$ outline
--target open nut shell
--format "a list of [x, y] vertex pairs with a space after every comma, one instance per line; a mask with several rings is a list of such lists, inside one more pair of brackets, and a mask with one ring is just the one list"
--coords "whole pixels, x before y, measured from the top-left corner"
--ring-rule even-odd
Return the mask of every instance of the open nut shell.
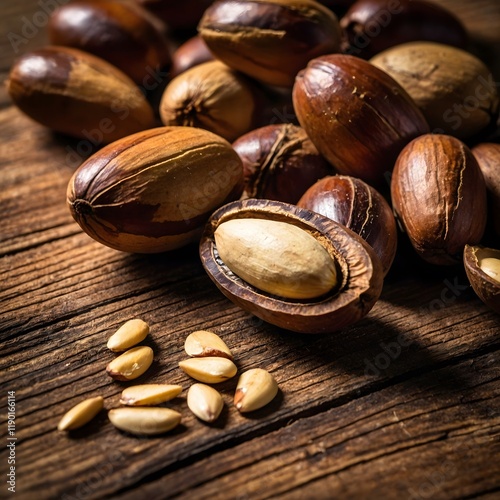
[[[303, 333], [324, 333], [336, 331], [354, 323], [364, 317], [371, 309], [381, 294], [383, 282], [382, 264], [372, 249], [359, 235], [326, 217], [290, 204], [267, 200], [248, 199], [227, 204], [216, 211], [207, 223], [200, 244], [200, 256], [204, 267], [209, 276], [224, 295], [240, 307], [269, 323], [282, 328]], [[247, 283], [230, 271], [220, 258], [215, 244], [214, 233], [220, 223], [233, 219], [248, 217], [274, 220], [290, 223], [303, 229], [316, 237], [338, 263], [339, 285], [326, 295], [314, 300], [302, 301], [281, 298], [266, 293]]]

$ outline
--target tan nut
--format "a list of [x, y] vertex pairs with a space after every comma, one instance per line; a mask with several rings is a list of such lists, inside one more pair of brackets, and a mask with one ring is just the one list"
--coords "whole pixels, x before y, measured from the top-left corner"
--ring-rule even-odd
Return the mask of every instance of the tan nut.
[[109, 410], [108, 415], [109, 419], [114, 426], [123, 431], [139, 435], [152, 435], [161, 434], [173, 429], [181, 422], [181, 413], [168, 408], [147, 407], [141, 408], [122, 407]]
[[189, 388], [187, 396], [187, 404], [192, 413], [200, 419], [206, 422], [214, 422], [219, 416], [223, 408], [224, 404], [221, 394], [216, 389], [204, 384], [196, 383]]
[[149, 332], [149, 325], [141, 319], [132, 319], [123, 324], [108, 340], [107, 346], [110, 350], [115, 352], [124, 351], [143, 341], [147, 336]]
[[121, 394], [120, 403], [124, 405], [133, 406], [143, 406], [160, 404], [170, 400], [178, 396], [182, 391], [182, 386], [178, 385], [160, 384], [143, 384], [125, 388]]
[[153, 350], [147, 346], [141, 346], [130, 349], [109, 363], [106, 368], [107, 373], [116, 380], [125, 381], [136, 379], [144, 373], [151, 365], [153, 361]]
[[319, 297], [333, 289], [337, 283], [337, 278], [335, 261], [325, 248], [307, 231], [285, 222], [271, 220], [246, 218], [229, 220], [219, 225], [214, 234], [217, 250], [221, 259], [233, 273], [252, 285], [264, 291], [281, 297], [295, 299], [307, 299]]
[[232, 360], [233, 356], [230, 350], [223, 340], [217, 335], [208, 331], [200, 330], [192, 333], [186, 338], [184, 346], [186, 352], [189, 356], [196, 357], [223, 357]]
[[225, 381], [235, 376], [237, 372], [237, 367], [231, 360], [219, 357], [201, 357], [199, 358], [192, 358], [179, 362], [179, 367], [189, 376], [203, 383], [217, 383]]
[[81, 427], [91, 421], [103, 408], [103, 398], [99, 396], [93, 398], [87, 399], [79, 403], [66, 412], [59, 422], [57, 430], [64, 431], [74, 430]]
[[242, 373], [238, 381], [234, 397], [234, 403], [237, 409], [241, 412], [250, 412], [261, 408], [271, 402], [278, 393], [278, 384], [272, 375], [266, 370], [259, 368], [255, 368]]

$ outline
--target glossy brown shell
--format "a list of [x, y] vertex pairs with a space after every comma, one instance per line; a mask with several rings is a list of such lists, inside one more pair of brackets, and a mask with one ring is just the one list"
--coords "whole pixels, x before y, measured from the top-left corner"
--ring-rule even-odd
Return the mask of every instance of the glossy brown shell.
[[[275, 201], [249, 199], [230, 203], [215, 211], [206, 226], [200, 244], [200, 255], [202, 263], [208, 275], [224, 295], [238, 306], [271, 324], [289, 330], [304, 333], [329, 333], [345, 328], [366, 316], [380, 296], [383, 284], [382, 265], [372, 249], [361, 237], [338, 223], [311, 211], [299, 208], [293, 205]], [[214, 239], [214, 232], [220, 224], [228, 220], [248, 217], [274, 220], [292, 224], [312, 234], [319, 241], [338, 263], [339, 285], [327, 295], [313, 301], [296, 301], [284, 299], [267, 294], [245, 282], [231, 272], [219, 258]]]

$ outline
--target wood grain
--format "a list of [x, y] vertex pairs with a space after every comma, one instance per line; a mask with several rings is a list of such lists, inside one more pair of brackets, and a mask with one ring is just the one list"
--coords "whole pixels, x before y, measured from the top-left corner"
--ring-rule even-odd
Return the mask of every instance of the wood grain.
[[[67, 183], [76, 166], [74, 154], [80, 143], [44, 129], [17, 111], [4, 94], [0, 95], [0, 276], [0, 398], [1, 474], [6, 474], [7, 391], [16, 391], [16, 492], [21, 499], [162, 498], [197, 499], [287, 499], [373, 498], [402, 499], [498, 498], [500, 494], [500, 319], [475, 297], [461, 268], [434, 269], [421, 264], [401, 237], [399, 255], [387, 278], [381, 298], [367, 318], [338, 334], [307, 336], [279, 330], [241, 311], [219, 293], [202, 269], [195, 246], [166, 254], [147, 256], [125, 254], [103, 247], [86, 236], [71, 218], [65, 202]], [[138, 381], [180, 384], [185, 388], [180, 397], [165, 405], [182, 412], [182, 426], [165, 436], [141, 439], [115, 430], [108, 421], [104, 410], [88, 427], [65, 435], [55, 429], [64, 412], [85, 397], [103, 395], [106, 409], [117, 406], [122, 385], [105, 374], [105, 366], [115, 355], [106, 349], [106, 339], [127, 319], [140, 316], [152, 326], [148, 343], [156, 353], [152, 369]], [[216, 331], [232, 349], [240, 371], [254, 367], [268, 368], [280, 384], [280, 394], [268, 407], [243, 417], [231, 404], [236, 379], [218, 385], [226, 404], [220, 421], [210, 426], [198, 421], [187, 409], [185, 394], [192, 381], [176, 366], [186, 356], [182, 346], [187, 335], [198, 328]], [[499, 2], [483, 0], [472, 2], [446, 0], [476, 35], [477, 47], [499, 42]], [[38, 8], [36, 3], [4, 0], [1, 33], [20, 32], [23, 15], [31, 19]], [[0, 63], [1, 74], [6, 75], [15, 55], [7, 37], [2, 36]], [[42, 28], [21, 51], [45, 42]], [[10, 494], [2, 482], [0, 498]]]

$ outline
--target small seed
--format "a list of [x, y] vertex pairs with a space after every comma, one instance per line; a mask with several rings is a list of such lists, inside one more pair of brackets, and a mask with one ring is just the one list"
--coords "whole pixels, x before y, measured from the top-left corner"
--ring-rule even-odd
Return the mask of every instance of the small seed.
[[237, 367], [231, 360], [219, 357], [202, 357], [198, 358], [192, 358], [179, 362], [179, 366], [186, 374], [199, 381], [205, 383], [218, 383], [229, 379], [235, 376], [237, 372]]
[[217, 250], [221, 259], [233, 273], [260, 290], [285, 298], [298, 299], [309, 299], [321, 296], [332, 290], [337, 284], [336, 264], [334, 259], [315, 237], [305, 230], [288, 223], [278, 221], [259, 219], [244, 218], [229, 220], [220, 224], [214, 234]]
[[237, 409], [241, 412], [250, 412], [261, 408], [271, 402], [278, 393], [278, 386], [276, 381], [272, 375], [267, 371], [259, 368], [255, 368], [242, 373], [238, 381], [234, 397], [234, 403]]
[[60, 420], [58, 426], [58, 430], [65, 431], [74, 430], [81, 427], [91, 421], [102, 409], [104, 405], [103, 397], [99, 396], [93, 398], [87, 399], [79, 403], [69, 410]]
[[113, 425], [119, 429], [133, 434], [144, 435], [154, 435], [164, 433], [176, 427], [181, 422], [181, 413], [168, 408], [147, 407], [141, 408], [122, 407], [109, 410], [108, 415], [109, 419]]
[[110, 376], [117, 380], [124, 381], [136, 379], [146, 371], [151, 365], [153, 361], [153, 350], [147, 346], [141, 346], [130, 349], [116, 358], [107, 365], [106, 370]]
[[120, 402], [122, 404], [130, 406], [143, 406], [160, 404], [176, 397], [182, 392], [182, 386], [178, 385], [158, 384], [144, 384], [125, 388], [122, 392]]
[[117, 352], [124, 351], [143, 341], [147, 336], [149, 332], [149, 325], [140, 319], [132, 319], [123, 324], [108, 340], [107, 347], [112, 351]]
[[189, 388], [187, 396], [187, 403], [190, 410], [200, 419], [206, 422], [214, 422], [219, 416], [223, 408], [224, 403], [221, 394], [212, 387], [205, 385], [206, 384], [195, 383]]
[[495, 281], [500, 282], [500, 259], [492, 257], [487, 257], [481, 259], [479, 263], [479, 267], [480, 267], [482, 271]]
[[187, 337], [184, 345], [185, 351], [189, 356], [196, 357], [223, 357], [232, 360], [233, 358], [232, 353], [222, 339], [217, 335], [208, 331], [200, 330], [192, 333]]

